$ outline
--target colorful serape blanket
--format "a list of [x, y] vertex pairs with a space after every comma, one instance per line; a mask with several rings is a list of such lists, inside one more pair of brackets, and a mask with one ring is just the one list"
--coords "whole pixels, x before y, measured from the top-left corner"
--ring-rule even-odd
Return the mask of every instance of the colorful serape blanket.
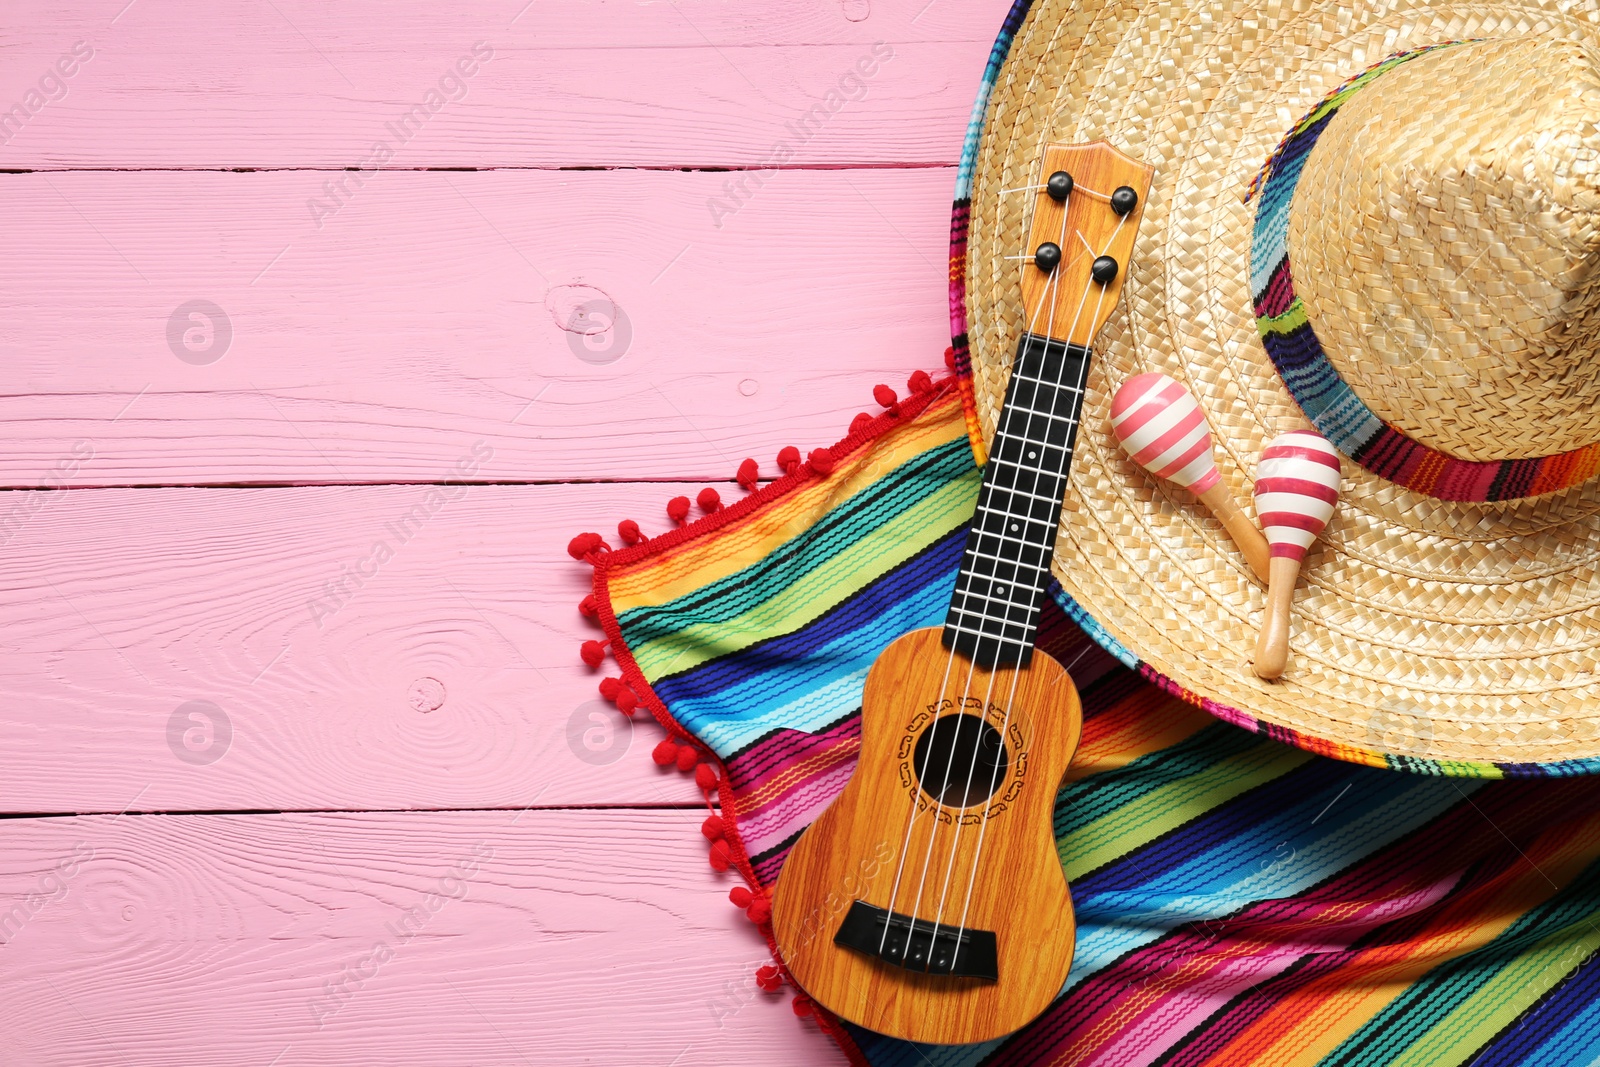
[[[852, 1063], [887, 1067], [997, 1065], [1413, 1065], [1590, 1064], [1600, 1056], [1600, 791], [1590, 779], [1483, 780], [1406, 773], [1329, 759], [1226, 723], [1144, 681], [1084, 639], [1057, 603], [1048, 606], [1042, 641], [1079, 682], [1085, 718], [1081, 747], [1056, 803], [1055, 830], [1079, 919], [1075, 964], [1062, 995], [1042, 1017], [1010, 1038], [977, 1046], [912, 1046], [817, 1015]], [[594, 556], [597, 606], [628, 686], [676, 737], [714, 758], [726, 854], [760, 900], [798, 836], [845, 784], [858, 749], [863, 678], [878, 652], [905, 630], [942, 623], [979, 481], [958, 396], [949, 381], [899, 404], [812, 462], [732, 505], [658, 539]]]

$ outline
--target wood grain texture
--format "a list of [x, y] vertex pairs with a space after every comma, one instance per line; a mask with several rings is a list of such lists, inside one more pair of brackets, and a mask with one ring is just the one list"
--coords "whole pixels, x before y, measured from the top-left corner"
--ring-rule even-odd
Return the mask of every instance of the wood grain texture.
[[[597, 172], [392, 173], [375, 177], [318, 230], [305, 207], [329, 176], [318, 173], [109, 173], [0, 175], [8, 196], [8, 224], [0, 230], [0, 287], [9, 297], [0, 342], [7, 373], [0, 402], [0, 485], [316, 483], [561, 480], [583, 478], [730, 478], [745, 455], [766, 463], [786, 444], [815, 447], [838, 439], [880, 381], [901, 388], [913, 368], [940, 369], [947, 338], [944, 284], [950, 171], [785, 172], [756, 192], [719, 230], [705, 206], [729, 178], [719, 173]], [[175, 352], [211, 357], [222, 335], [181, 315], [174, 347], [167, 331], [176, 310], [196, 298], [212, 302], [231, 323], [231, 339], [220, 359], [198, 366]], [[578, 316], [587, 300], [622, 309], [627, 329]], [[456, 463], [479, 440], [493, 448], [493, 460], [464, 476]]]
[[[122, 0], [62, 5], [33, 0], [6, 5], [0, 25], [6, 55], [0, 103], [21, 103], [77, 41], [87, 43], [93, 55], [59, 83], [46, 83], [41, 104], [0, 147], [6, 167], [366, 167], [374, 141], [387, 140], [396, 151], [392, 166], [732, 166], [954, 163], [1003, 5], [933, 0], [774, 0], [756, 5], [687, 0], [670, 3], [533, 3], [487, 0], [445, 5], [391, 5], [372, 0], [334, 5], [298, 0], [170, 5]], [[386, 129], [433, 91], [438, 105], [409, 141], [401, 142]], [[878, 41], [893, 55], [857, 81], [848, 80]], [[474, 73], [441, 83], [476, 46], [488, 47], [493, 58], [461, 68]], [[815, 106], [828, 110], [802, 137], [787, 131]], [[788, 159], [773, 159], [778, 144], [791, 145]]]
[[[1036, 649], [1029, 669], [987, 672], [954, 659], [940, 645], [940, 629], [928, 627], [899, 638], [876, 660], [865, 687], [860, 760], [844, 791], [801, 837], [786, 860], [774, 895], [773, 928], [786, 965], [809, 994], [840, 1016], [879, 1032], [923, 1042], [968, 1044], [1013, 1032], [1039, 1014], [1061, 990], [1072, 958], [1075, 928], [1071, 903], [1052, 832], [1053, 802], [1081, 733], [1081, 711], [1075, 687], [1060, 664]], [[833, 936], [854, 899], [950, 927], [990, 930], [997, 938], [999, 982], [918, 974], [834, 945]], [[916, 783], [910, 754], [923, 731], [963, 714], [979, 714], [1006, 736], [1010, 763], [984, 808], [936, 805]]]
[[692, 812], [585, 811], [233, 816], [108, 816], [7, 820], [0, 827], [0, 967], [4, 973], [0, 1018], [7, 1067], [186, 1067], [353, 1064], [483, 1067], [578, 1064], [638, 1065], [742, 1063], [787, 1067], [837, 1062], [838, 1054], [811, 1022], [796, 1022], [785, 998], [762, 994], [752, 977], [770, 957], [757, 929], [725, 897], [731, 876], [712, 873], [699, 850], [684, 847], [700, 818]]
[[1250, 515], [1241, 508], [1227, 483], [1219, 480], [1196, 497], [1226, 529], [1256, 577], [1266, 584], [1270, 579], [1270, 546]]
[[[566, 554], [566, 542], [581, 529], [615, 533], [617, 519], [632, 517], [652, 535], [669, 528], [664, 501], [700, 485], [631, 485], [108, 489], [54, 492], [14, 523], [1, 511], [0, 619], [0, 810], [12, 812], [492, 807], [612, 803], [699, 803], [689, 776], [655, 767], [648, 754], [662, 730], [642, 712], [633, 728], [595, 691], [598, 677], [620, 673], [610, 658], [596, 671], [578, 661], [579, 642], [602, 634], [576, 610], [592, 571]], [[178, 710], [193, 700], [214, 705], [199, 721]], [[227, 720], [228, 736], [209, 731], [205, 717]], [[721, 484], [724, 500], [744, 495], [737, 486]], [[684, 849], [703, 855], [699, 841], [683, 840]]]

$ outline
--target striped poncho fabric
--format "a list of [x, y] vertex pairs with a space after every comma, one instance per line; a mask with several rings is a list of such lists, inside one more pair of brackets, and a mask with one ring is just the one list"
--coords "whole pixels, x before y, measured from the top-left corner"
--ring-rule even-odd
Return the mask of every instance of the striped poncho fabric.
[[[1586, 1064], [1600, 1057], [1600, 792], [1586, 779], [1491, 780], [1414, 774], [1333, 760], [1220, 721], [1143, 679], [1083, 638], [1052, 588], [1040, 642], [1074, 673], [1086, 715], [1081, 746], [1057, 800], [1054, 829], [1080, 923], [1074, 965], [1064, 992], [1042, 1017], [1010, 1038], [979, 1046], [912, 1046], [818, 1016], [852, 1063], [882, 1067], [1075, 1064], [1181, 1067]], [[844, 786], [859, 747], [862, 682], [877, 653], [906, 630], [942, 622], [979, 483], [961, 403], [949, 382], [903, 403], [832, 448], [828, 474], [809, 463], [741, 501], [663, 537], [596, 557], [596, 603], [628, 685], [676, 737], [692, 738], [716, 758], [720, 806], [734, 868], [758, 894], [773, 885], [796, 838]]]

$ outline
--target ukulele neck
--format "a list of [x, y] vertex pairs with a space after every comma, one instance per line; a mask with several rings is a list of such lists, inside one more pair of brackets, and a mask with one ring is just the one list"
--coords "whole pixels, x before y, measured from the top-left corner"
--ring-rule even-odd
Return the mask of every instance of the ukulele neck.
[[1047, 582], [1086, 383], [1090, 352], [1087, 347], [1029, 334], [1020, 341], [944, 627], [943, 643], [986, 669], [1028, 665], [1035, 641], [1043, 592]]

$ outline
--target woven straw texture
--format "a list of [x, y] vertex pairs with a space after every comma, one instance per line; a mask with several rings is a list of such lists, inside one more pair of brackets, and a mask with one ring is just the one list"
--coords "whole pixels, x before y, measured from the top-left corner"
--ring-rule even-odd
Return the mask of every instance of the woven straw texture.
[[1296, 289], [1333, 366], [1383, 421], [1439, 451], [1468, 460], [1516, 459], [1568, 451], [1600, 441], [1600, 377], [1594, 362], [1600, 325], [1600, 276], [1591, 269], [1600, 230], [1600, 55], [1585, 43], [1534, 38], [1478, 42], [1440, 51], [1399, 66], [1350, 99], [1319, 140], [1295, 190], [1288, 241]]
[[[1104, 644], [1132, 649], [1148, 669], [1227, 718], [1273, 729], [1332, 754], [1454, 774], [1587, 772], [1600, 768], [1600, 485], [1596, 479], [1544, 496], [1494, 503], [1447, 502], [1400, 487], [1346, 461], [1341, 506], [1306, 560], [1295, 602], [1289, 670], [1276, 684], [1256, 680], [1249, 667], [1265, 597], [1223, 531], [1183, 490], [1154, 480], [1123, 455], [1109, 429], [1109, 402], [1117, 386], [1135, 373], [1164, 371], [1188, 385], [1211, 419], [1223, 481], [1246, 503], [1260, 450], [1279, 433], [1309, 426], [1264, 353], [1251, 306], [1249, 250], [1254, 207], [1241, 201], [1251, 178], [1292, 124], [1347, 79], [1391, 53], [1455, 39], [1531, 37], [1569, 57], [1591, 57], [1600, 37], [1600, 3], [1404, 4], [1279, 3], [1127, 4], [1041, 0], [1008, 19], [958, 192], [955, 331], [971, 362], [974, 417], [982, 435], [992, 433], [1021, 320], [1017, 274], [1030, 195], [1043, 144], [1105, 139], [1157, 168], [1121, 306], [1099, 336], [1055, 562], [1057, 576]], [[1502, 240], [1472, 270], [1497, 296], [1476, 307], [1443, 290], [1434, 317], [1384, 321], [1376, 303], [1339, 303], [1336, 279], [1305, 298], [1329, 316], [1330, 358], [1373, 387], [1408, 431], [1467, 458], [1538, 452], [1594, 441], [1594, 397], [1573, 374], [1528, 406], [1504, 390], [1494, 362], [1456, 342], [1491, 316], [1512, 316], [1523, 332], [1491, 331], [1515, 352], [1590, 327], [1594, 300], [1568, 304], [1566, 333], [1538, 294], [1574, 285], [1571, 249], [1595, 238], [1507, 202], [1506, 191], [1477, 186], [1460, 193], [1486, 205], [1473, 231], [1514, 229], [1549, 253], [1537, 270]], [[1423, 331], [1439, 344], [1431, 359], [1458, 362], [1456, 399], [1471, 418], [1427, 420], [1401, 390], [1418, 388], [1412, 371], [1384, 354]], [[1355, 215], [1409, 210], [1349, 186], [1373, 178], [1357, 169], [1315, 187], [1313, 209]], [[1439, 84], [1419, 85], [1430, 102], [1372, 101], [1399, 130], [1427, 131], [1427, 106], [1454, 122]], [[1543, 431], [1510, 443], [1495, 434], [1511, 409], [1549, 413]], [[1518, 103], [1541, 98], [1519, 82], [1513, 47], [1502, 53], [1500, 92]], [[1542, 375], [1569, 371], [1590, 349], [1544, 343]], [[1382, 327], [1397, 335], [1368, 350], [1362, 367], [1347, 341]], [[1386, 286], [1399, 274], [1393, 245], [1371, 249]], [[1306, 279], [1333, 231], [1320, 229], [1321, 251], [1302, 241]], [[1477, 383], [1493, 380], [1492, 401], [1470, 400]], [[1516, 286], [1526, 299], [1514, 306], [1501, 292]], [[1426, 80], [1431, 56], [1406, 77]], [[1592, 161], [1600, 144], [1587, 143], [1577, 155]], [[1459, 135], [1492, 140], [1492, 128]]]

